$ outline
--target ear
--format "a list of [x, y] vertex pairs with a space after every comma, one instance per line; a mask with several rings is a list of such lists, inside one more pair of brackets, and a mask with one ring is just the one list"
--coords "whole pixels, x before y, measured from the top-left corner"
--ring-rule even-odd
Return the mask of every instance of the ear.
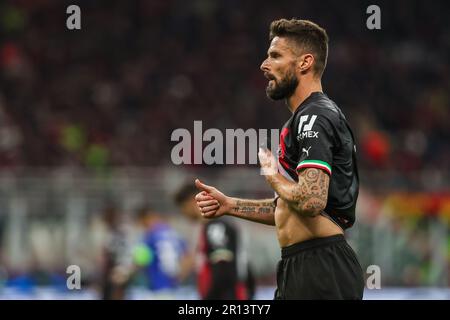
[[304, 54], [301, 56], [300, 57], [298, 63], [298, 67], [300, 71], [302, 74], [308, 72], [308, 70], [312, 69], [313, 64], [315, 60], [313, 55], [308, 53], [309, 54]]

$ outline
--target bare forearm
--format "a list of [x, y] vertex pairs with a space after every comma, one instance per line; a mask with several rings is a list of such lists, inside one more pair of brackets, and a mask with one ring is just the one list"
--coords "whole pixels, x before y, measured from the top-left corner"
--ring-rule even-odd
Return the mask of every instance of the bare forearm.
[[299, 201], [295, 196], [300, 186], [296, 183], [288, 180], [281, 174], [277, 173], [277, 174], [271, 176], [267, 176], [266, 178], [270, 185], [273, 189], [280, 197], [282, 199], [290, 204], [293, 204]]
[[274, 199], [252, 200], [233, 198], [231, 198], [230, 203], [230, 210], [226, 213], [229, 215], [251, 221], [274, 226], [275, 224], [274, 214], [275, 212], [275, 206]]
[[282, 199], [287, 202], [292, 209], [300, 214], [308, 216], [314, 216], [320, 213], [325, 207], [327, 202], [327, 198], [329, 181], [329, 176], [321, 170], [310, 168], [303, 171], [299, 176], [299, 182], [295, 183], [290, 181], [280, 174], [276, 174], [265, 177], [274, 190], [280, 197]]

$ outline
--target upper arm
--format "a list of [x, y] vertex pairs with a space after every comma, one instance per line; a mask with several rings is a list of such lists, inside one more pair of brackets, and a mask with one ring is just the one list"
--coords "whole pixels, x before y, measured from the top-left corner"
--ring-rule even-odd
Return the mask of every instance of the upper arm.
[[313, 109], [307, 114], [301, 115], [297, 120], [297, 139], [299, 143], [299, 149], [300, 153], [297, 166], [298, 182], [300, 186], [301, 194], [301, 210], [306, 213], [312, 215], [316, 215], [326, 207], [328, 196], [328, 190], [332, 173], [333, 161], [333, 152], [338, 146], [338, 141], [335, 134], [339, 119], [331, 111], [320, 109]]
[[309, 114], [303, 115], [297, 119], [297, 124], [296, 124], [299, 155], [297, 166], [297, 172], [300, 174], [301, 169], [310, 168], [316, 168], [324, 171], [331, 176], [333, 164], [333, 151], [337, 148], [336, 130], [335, 128], [338, 120], [334, 114], [331, 114], [331, 111], [314, 114], [312, 110]]
[[328, 196], [328, 190], [330, 178], [327, 172], [321, 169], [315, 168], [306, 168], [299, 171], [299, 181], [298, 183], [300, 187], [299, 202], [300, 207], [299, 208], [302, 213], [307, 215], [314, 216], [318, 214], [326, 207]]

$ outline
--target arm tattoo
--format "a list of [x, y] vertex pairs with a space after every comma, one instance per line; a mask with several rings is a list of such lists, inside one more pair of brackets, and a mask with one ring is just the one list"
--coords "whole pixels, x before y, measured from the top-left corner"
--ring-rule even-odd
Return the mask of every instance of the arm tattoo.
[[232, 210], [235, 213], [252, 213], [269, 214], [274, 212], [275, 210], [275, 203], [272, 201], [266, 200], [262, 201], [248, 200], [237, 200], [236, 202], [236, 206], [233, 207]]
[[294, 203], [294, 209], [306, 215], [313, 216], [317, 215], [326, 207], [327, 201], [329, 182], [329, 176], [322, 170], [314, 168], [308, 168], [300, 172], [299, 179], [299, 183], [292, 190], [292, 199]]
[[251, 221], [274, 226], [275, 224], [274, 216], [276, 204], [274, 199], [254, 200], [249, 200], [235, 199], [234, 204], [229, 212], [230, 215]]
[[288, 202], [291, 209], [303, 215], [310, 216], [316, 216], [326, 207], [327, 201], [329, 181], [329, 176], [322, 170], [314, 168], [306, 168], [300, 172], [298, 184], [291, 185], [289, 188], [280, 190], [281, 191], [285, 191], [283, 195]]
[[328, 196], [328, 191], [330, 178], [325, 171], [315, 168], [306, 168], [299, 172], [299, 179], [298, 183], [290, 181], [280, 174], [270, 175], [264, 176], [279, 197], [286, 201], [291, 210], [305, 216], [317, 216], [326, 207]]

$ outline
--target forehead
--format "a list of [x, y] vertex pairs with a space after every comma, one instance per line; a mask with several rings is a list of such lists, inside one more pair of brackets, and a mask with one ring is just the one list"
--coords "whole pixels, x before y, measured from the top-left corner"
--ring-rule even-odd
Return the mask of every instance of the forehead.
[[275, 36], [272, 40], [269, 47], [268, 52], [269, 53], [273, 51], [277, 51], [284, 52], [288, 51], [292, 53], [294, 53], [294, 49], [292, 46], [292, 42], [288, 39], [284, 37]]

